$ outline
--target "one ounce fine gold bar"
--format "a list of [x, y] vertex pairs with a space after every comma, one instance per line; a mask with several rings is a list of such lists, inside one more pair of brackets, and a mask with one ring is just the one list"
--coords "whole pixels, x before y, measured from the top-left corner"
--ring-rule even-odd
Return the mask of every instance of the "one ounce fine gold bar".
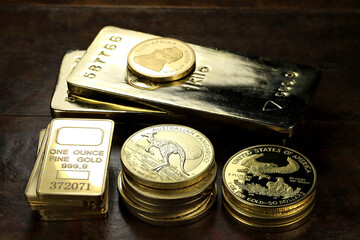
[[50, 199], [54, 197], [60, 196], [64, 199], [76, 199], [83, 198], [87, 200], [100, 200], [104, 195], [107, 171], [114, 125], [113, 121], [109, 120], [83, 119], [55, 119], [50, 123], [49, 132], [48, 143], [45, 150], [44, 159], [37, 188], [37, 193], [40, 199]]

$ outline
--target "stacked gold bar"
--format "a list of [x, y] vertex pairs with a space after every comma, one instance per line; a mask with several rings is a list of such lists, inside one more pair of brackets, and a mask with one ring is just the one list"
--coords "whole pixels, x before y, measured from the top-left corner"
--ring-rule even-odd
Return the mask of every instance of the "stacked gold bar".
[[177, 40], [115, 27], [107, 26], [100, 31], [86, 51], [69, 52], [64, 56], [52, 99], [50, 109], [54, 117], [70, 117], [109, 118], [117, 122], [132, 123], [183, 123], [215, 125], [240, 127], [250, 130], [264, 130], [287, 136], [291, 135], [300, 113], [306, 105], [319, 77], [318, 71], [310, 67], [274, 60], [250, 57], [187, 43]]
[[185, 126], [175, 125], [156, 125], [139, 131], [132, 135], [124, 144], [121, 153], [122, 170], [118, 179], [118, 187], [122, 200], [132, 214], [144, 221], [155, 225], [166, 226], [174, 226], [188, 224], [197, 221], [206, 215], [215, 201], [217, 193], [216, 180], [216, 166], [212, 144], [205, 136], [196, 130]]
[[31, 209], [38, 212], [45, 221], [62, 220], [99, 219], [107, 217], [108, 207], [108, 203], [109, 181], [107, 176], [107, 172], [114, 124], [111, 120], [69, 119], [54, 119], [47, 128], [40, 132], [39, 143], [36, 161], [25, 191], [25, 196]]
[[285, 147], [273, 145], [261, 145], [248, 148], [241, 151], [232, 156], [225, 165], [223, 171], [223, 185], [222, 189], [223, 199], [223, 204], [231, 216], [247, 227], [263, 230], [285, 230], [293, 228], [303, 223], [308, 215], [314, 207], [316, 176], [315, 170], [311, 162], [303, 155], [291, 149]]

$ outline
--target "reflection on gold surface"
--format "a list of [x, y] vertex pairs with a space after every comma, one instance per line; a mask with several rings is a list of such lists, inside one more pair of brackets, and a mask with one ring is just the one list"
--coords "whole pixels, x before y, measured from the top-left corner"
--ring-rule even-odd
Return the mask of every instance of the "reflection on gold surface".
[[149, 54], [139, 55], [134, 57], [134, 62], [144, 67], [148, 68], [157, 72], [160, 72], [166, 63], [168, 64], [174, 62], [175, 62], [180, 59], [183, 55], [181, 51], [177, 48], [175, 47], [171, 47], [173, 48], [157, 49], [153, 52]]

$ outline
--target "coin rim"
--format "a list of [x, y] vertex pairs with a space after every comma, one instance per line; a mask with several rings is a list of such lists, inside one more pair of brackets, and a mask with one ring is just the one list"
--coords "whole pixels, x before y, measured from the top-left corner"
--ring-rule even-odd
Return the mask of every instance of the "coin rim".
[[[122, 146], [120, 154], [122, 168], [126, 174], [136, 181], [146, 186], [151, 188], [166, 189], [176, 189], [186, 187], [194, 184], [200, 181], [206, 177], [213, 166], [215, 161], [215, 153], [214, 148], [211, 142], [204, 134], [197, 130], [193, 128], [187, 126], [175, 124], [161, 124], [157, 125], [154, 125], [140, 130], [131, 135], [124, 143]], [[140, 133], [149, 129], [156, 128], [165, 127], [163, 126], [170, 127], [168, 126], [185, 128], [194, 131], [200, 135], [206, 140], [209, 145], [211, 149], [212, 155], [210, 160], [207, 164], [206, 168], [204, 168], [202, 172], [192, 177], [182, 181], [172, 182], [157, 182], [142, 178], [131, 171], [124, 163], [124, 150], [127, 143], [136, 135]], [[200, 141], [199, 144], [203, 145]], [[170, 130], [164, 130], [167, 131], [172, 131]], [[202, 161], [201, 160], [200, 165]], [[163, 131], [158, 131], [161, 132]], [[176, 132], [178, 131], [173, 131]]]
[[272, 224], [264, 224], [247, 221], [240, 216], [235, 213], [228, 204], [227, 202], [223, 202], [223, 205], [230, 216], [238, 222], [238, 223], [247, 228], [263, 231], [281, 231], [290, 230], [295, 228], [301, 225], [306, 221], [310, 214], [312, 212], [315, 205], [315, 202], [313, 202], [302, 212], [298, 218], [293, 219], [293, 221], [289, 221], [289, 222], [271, 225]]
[[[267, 208], [273, 208], [275, 209], [294, 205], [306, 199], [313, 193], [316, 186], [317, 180], [317, 176], [316, 171], [314, 166], [308, 158], [299, 152], [293, 149], [284, 146], [267, 144], [262, 144], [264, 145], [257, 145], [246, 148], [239, 151], [230, 157], [223, 167], [222, 176], [223, 185], [226, 189], [235, 199], [243, 204], [252, 206], [256, 208], [256, 207]], [[233, 158], [234, 158], [240, 153], [250, 149], [258, 148], [260, 147], [274, 147], [286, 149], [291, 151], [303, 157], [309, 164], [312, 168], [314, 177], [312, 186], [311, 187], [307, 193], [302, 197], [293, 202], [281, 205], [271, 206], [265, 205], [261, 205], [249, 202], [242, 199], [233, 194], [233, 192], [229, 188], [225, 178], [225, 172], [227, 167]]]
[[[142, 197], [146, 201], [155, 205], [172, 206], [178, 204], [188, 203], [188, 202], [199, 198], [202, 194], [210, 192], [212, 187], [216, 182], [217, 176], [217, 167], [215, 163], [212, 169], [214, 169], [206, 177], [197, 183], [183, 188], [167, 190], [169, 189], [156, 189], [150, 188], [146, 186], [142, 186], [135, 181], [125, 174], [123, 177], [125, 182], [124, 187], [132, 191], [133, 195], [137, 196], [138, 198]], [[195, 190], [193, 189], [195, 185], [198, 185]], [[187, 194], [183, 194], [183, 192], [190, 192]], [[155, 193], [159, 193], [158, 197]], [[182, 194], [177, 193], [182, 191]], [[140, 187], [136, 187], [137, 184]], [[151, 191], [155, 191], [152, 194]]]
[[[154, 38], [143, 41], [135, 45], [129, 52], [127, 58], [127, 64], [128, 68], [134, 75], [156, 82], [165, 82], [178, 80], [186, 76], [195, 69], [196, 59], [196, 55], [194, 50], [186, 43], [180, 40], [172, 38], [164, 38], [160, 37], [158, 38]], [[178, 72], [174, 77], [174, 73], [169, 76], [164, 77], [151, 75], [151, 76], [141, 71], [138, 71], [133, 62], [133, 56], [132, 58], [133, 51], [135, 51], [137, 47], [147, 42], [153, 41], [155, 40], [171, 40], [176, 42], [184, 46], [190, 50], [190, 53], [192, 57], [192, 62], [188, 65], [190, 65], [190, 67], [185, 69], [185, 70]]]

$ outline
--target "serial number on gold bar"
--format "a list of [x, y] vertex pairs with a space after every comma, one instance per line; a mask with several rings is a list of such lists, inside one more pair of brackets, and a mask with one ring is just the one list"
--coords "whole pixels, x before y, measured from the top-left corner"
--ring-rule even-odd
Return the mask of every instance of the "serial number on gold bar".
[[59, 181], [61, 182], [50, 182], [50, 189], [54, 189], [73, 190], [86, 190], [90, 191], [90, 183], [76, 182], [63, 182]]
[[50, 124], [49, 137], [45, 152], [43, 164], [37, 188], [38, 196], [43, 199], [49, 197], [62, 195], [64, 199], [83, 196], [89, 199], [93, 196], [95, 200], [102, 197], [104, 193], [112, 136], [114, 125], [113, 121], [109, 120], [83, 119], [54, 119]]

